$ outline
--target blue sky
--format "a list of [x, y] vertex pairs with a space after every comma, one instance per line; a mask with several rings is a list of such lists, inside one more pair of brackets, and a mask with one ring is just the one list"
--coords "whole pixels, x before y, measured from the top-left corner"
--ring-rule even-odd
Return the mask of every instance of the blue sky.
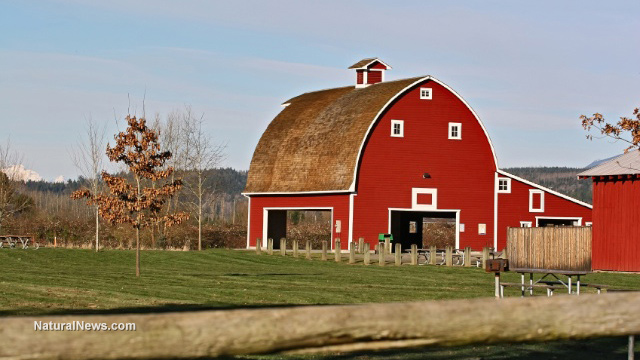
[[355, 76], [346, 68], [363, 57], [378, 56], [394, 68], [387, 73], [387, 80], [430, 74], [447, 83], [465, 98], [485, 124], [496, 149], [500, 166], [584, 166], [592, 161], [620, 153], [626, 145], [603, 140], [587, 141], [577, 118], [582, 114], [603, 113], [610, 121], [629, 114], [640, 102], [640, 1], [398, 1], [266, 1], [62, 0], [58, 1], [2, 1], [0, 9], [0, 142], [10, 136], [13, 148], [24, 155], [25, 165], [50, 180], [62, 174], [66, 179], [78, 176], [68, 153], [81, 136], [87, 116], [108, 125], [109, 140], [116, 131], [116, 120], [125, 117], [131, 97], [130, 111], [140, 115], [144, 96], [146, 113], [163, 115], [189, 104], [196, 113], [203, 113], [211, 137], [227, 145], [228, 157], [223, 165], [247, 170], [256, 143], [269, 122], [281, 110], [280, 103], [303, 92], [352, 84]]

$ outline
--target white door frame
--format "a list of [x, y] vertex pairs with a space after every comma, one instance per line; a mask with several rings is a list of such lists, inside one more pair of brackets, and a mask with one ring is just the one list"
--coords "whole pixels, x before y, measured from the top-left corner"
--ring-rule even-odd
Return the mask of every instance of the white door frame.
[[455, 248], [458, 249], [460, 248], [460, 215], [461, 209], [447, 209], [427, 210], [407, 208], [388, 208], [388, 233], [391, 233], [391, 211], [400, 211], [423, 212], [433, 212], [454, 213], [456, 214], [455, 221], [456, 236], [455, 243]]
[[263, 207], [263, 220], [262, 241], [263, 247], [267, 247], [268, 221], [268, 210], [280, 210], [293, 211], [297, 210], [302, 211], [315, 211], [313, 210], [322, 211], [327, 211], [327, 210], [331, 212], [331, 230], [330, 234], [331, 238], [331, 248], [333, 248], [333, 235], [334, 231], [333, 229], [334, 207]]

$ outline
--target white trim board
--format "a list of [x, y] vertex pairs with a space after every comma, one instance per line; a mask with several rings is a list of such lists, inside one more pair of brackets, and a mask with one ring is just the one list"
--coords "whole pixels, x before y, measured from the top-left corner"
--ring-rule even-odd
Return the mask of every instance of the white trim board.
[[494, 160], [495, 167], [498, 168], [498, 162], [495, 150], [486, 128], [475, 111], [460, 95], [447, 85], [439, 80], [429, 75], [419, 79], [406, 87], [393, 96], [378, 112], [371, 122], [361, 142], [361, 143], [353, 172], [353, 179], [349, 189], [351, 191], [355, 191], [355, 187], [357, 180], [358, 171], [361, 158], [362, 157], [365, 144], [371, 133], [381, 116], [392, 103], [399, 97], [403, 95], [408, 91], [423, 82], [430, 80], [442, 86], [448, 90], [453, 94], [469, 109], [480, 125], [488, 141]]
[[[543, 190], [535, 189], [529, 189], [529, 212], [537, 213], [541, 213], [545, 211], [545, 193]], [[533, 208], [533, 204], [534, 194], [539, 194], [540, 196], [540, 207], [538, 208]]]
[[578, 221], [578, 225], [576, 226], [581, 226], [582, 224], [582, 217], [568, 217], [548, 216], [537, 216], [535, 217], [536, 221], [536, 227], [540, 226], [539, 225], [539, 219], [550, 219], [569, 220], [576, 220]]
[[568, 200], [591, 209], [594, 207], [589, 204], [568, 196], [555, 191], [527, 180], [512, 174], [498, 168], [497, 172], [502, 175], [509, 177], [518, 181], [534, 187], [567, 200]]
[[246, 248], [248, 249], [252, 247], [250, 247], [251, 221], [251, 197], [246, 196], [248, 200], [248, 207], [247, 226], [247, 243]]
[[308, 191], [286, 192], [244, 192], [240, 194], [246, 197], [252, 196], [271, 195], [294, 195], [317, 194], [349, 194], [354, 192], [350, 190], [328, 190], [326, 191]]
[[456, 213], [456, 233], [455, 248], [458, 249], [460, 248], [460, 214], [461, 210], [457, 209], [449, 209], [427, 210], [412, 209], [402, 208], [388, 208], [388, 229], [387, 233], [391, 233], [391, 211], [398, 211], [421, 212], [435, 212], [452, 213]]

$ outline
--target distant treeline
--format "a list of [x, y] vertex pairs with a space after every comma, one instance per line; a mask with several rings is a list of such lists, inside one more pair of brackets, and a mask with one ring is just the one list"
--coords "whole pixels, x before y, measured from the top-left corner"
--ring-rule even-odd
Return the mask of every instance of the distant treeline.
[[577, 174], [587, 169], [583, 168], [559, 167], [515, 167], [513, 168], [505, 168], [504, 170], [515, 175], [543, 186], [558, 192], [588, 203], [592, 203], [592, 182], [589, 180], [578, 180]]

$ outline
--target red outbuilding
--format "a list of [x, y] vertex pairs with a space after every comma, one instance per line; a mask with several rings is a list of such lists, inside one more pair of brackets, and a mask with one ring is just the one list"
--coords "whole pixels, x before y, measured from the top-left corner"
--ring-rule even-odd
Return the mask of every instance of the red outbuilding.
[[593, 270], [640, 271], [640, 151], [634, 150], [579, 174], [580, 178], [591, 178], [593, 182], [593, 207], [592, 264]]
[[427, 221], [441, 220], [455, 225], [455, 247], [480, 249], [485, 246], [501, 249], [505, 247], [507, 226], [587, 225], [592, 221], [590, 205], [525, 180], [499, 169], [494, 149], [486, 129], [470, 105], [449, 86], [431, 75], [384, 82], [384, 72], [391, 67], [376, 58], [362, 60], [350, 67], [356, 71], [356, 85], [305, 93], [283, 103], [284, 108], [268, 126], [255, 149], [244, 195], [249, 197], [248, 248], [254, 247], [257, 239], [278, 238], [286, 236], [286, 212], [292, 210], [324, 210], [332, 212], [332, 239], [341, 238], [342, 243], [356, 241], [361, 237], [371, 244], [377, 244], [379, 233], [390, 233], [405, 247], [423, 243], [423, 226]]

